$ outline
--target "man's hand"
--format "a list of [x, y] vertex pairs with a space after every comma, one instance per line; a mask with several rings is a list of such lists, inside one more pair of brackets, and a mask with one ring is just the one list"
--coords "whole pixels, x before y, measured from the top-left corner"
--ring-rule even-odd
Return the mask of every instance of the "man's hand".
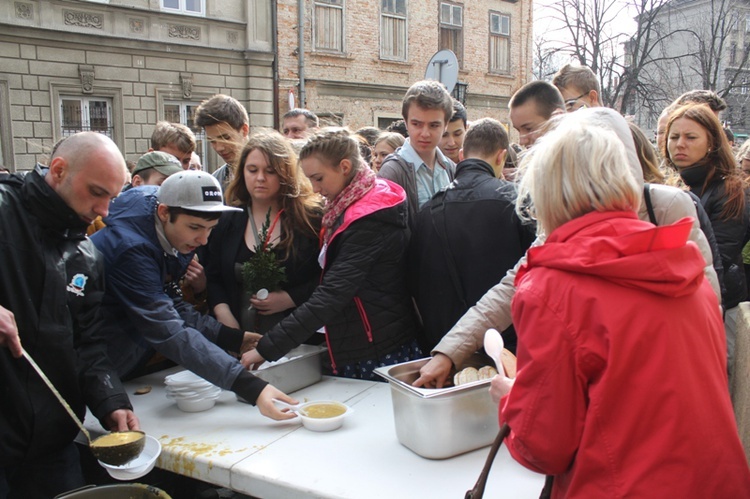
[[245, 331], [241, 347], [240, 354], [243, 354], [248, 351], [256, 348], [259, 341], [263, 336], [259, 334]]
[[262, 315], [269, 315], [278, 312], [284, 311], [295, 306], [294, 302], [286, 291], [273, 291], [275, 292], [270, 292], [267, 298], [263, 300], [258, 299], [255, 294], [250, 300], [250, 304]]
[[498, 374], [492, 379], [490, 389], [490, 393], [495, 403], [499, 404], [501, 399], [510, 392], [515, 380], [507, 377], [503, 374]]
[[0, 306], [0, 347], [5, 347], [9, 349], [14, 358], [19, 358], [22, 356], [22, 349], [14, 314], [10, 311]]
[[292, 405], [298, 404], [298, 401], [285, 394], [273, 386], [269, 384], [263, 390], [260, 394], [256, 402], [258, 408], [262, 415], [275, 420], [288, 420], [297, 416], [287, 408], [280, 409], [272, 403], [274, 398]]
[[246, 352], [242, 355], [241, 360], [242, 365], [247, 369], [252, 370], [252, 368], [256, 366], [265, 362], [265, 359], [260, 355], [256, 349], [254, 349]]
[[448, 377], [453, 366], [451, 359], [447, 356], [441, 353], [436, 353], [431, 360], [420, 369], [420, 377], [412, 385], [416, 387], [437, 388], [443, 388]]
[[132, 410], [126, 409], [118, 409], [105, 416], [105, 422], [109, 430], [112, 431], [140, 430], [139, 420]]
[[207, 283], [207, 279], [203, 267], [196, 258], [193, 258], [188, 265], [185, 275], [185, 281], [193, 290], [195, 294], [201, 293], [206, 289]]

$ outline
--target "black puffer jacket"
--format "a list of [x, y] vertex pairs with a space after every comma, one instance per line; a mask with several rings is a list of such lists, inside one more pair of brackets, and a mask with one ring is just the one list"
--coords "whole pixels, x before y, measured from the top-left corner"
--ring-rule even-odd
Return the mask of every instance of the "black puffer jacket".
[[[522, 258], [536, 236], [534, 224], [523, 224], [515, 212], [516, 186], [510, 182], [496, 178], [491, 165], [479, 159], [467, 159], [457, 164], [455, 180], [444, 190], [438, 193], [419, 211], [415, 232], [411, 235], [409, 269], [411, 285], [424, 326], [424, 336], [419, 344], [424, 351], [431, 351], [462, 316]], [[512, 326], [502, 334], [506, 347], [515, 353], [516, 337]], [[452, 277], [451, 268], [455, 270], [455, 278]]]
[[698, 175], [698, 166], [680, 172], [682, 177], [693, 193], [697, 195], [710, 220], [723, 265], [723, 291], [722, 301], [725, 309], [733, 308], [747, 298], [747, 286], [745, 278], [741, 252], [745, 242], [745, 236], [750, 218], [748, 214], [748, 205], [746, 201], [743, 216], [729, 219], [722, 218], [726, 199], [725, 183], [720, 179], [714, 180], [703, 189], [705, 175]]
[[[79, 417], [84, 418], [86, 403], [100, 421], [113, 410], [132, 407], [106, 356], [106, 347], [98, 335], [101, 324], [100, 305], [104, 288], [102, 258], [94, 246], [85, 236], [86, 225], [45, 182], [46, 169], [38, 168], [26, 175], [10, 175], [0, 180], [0, 305], [14, 313], [23, 347], [33, 357]], [[8, 349], [0, 348], [0, 467], [27, 462], [61, 449], [72, 442], [78, 432], [78, 428], [26, 360], [13, 358]]]
[[361, 199], [351, 205], [341, 217], [325, 251], [322, 280], [309, 299], [264, 336], [258, 344], [258, 350], [265, 360], [276, 360], [307, 339], [325, 324], [330, 358], [327, 368], [330, 373], [337, 374], [336, 366], [381, 358], [414, 339], [418, 331], [416, 316], [406, 285], [406, 256], [409, 234], [407, 226], [407, 210], [404, 191], [398, 185], [378, 178], [374, 187]]

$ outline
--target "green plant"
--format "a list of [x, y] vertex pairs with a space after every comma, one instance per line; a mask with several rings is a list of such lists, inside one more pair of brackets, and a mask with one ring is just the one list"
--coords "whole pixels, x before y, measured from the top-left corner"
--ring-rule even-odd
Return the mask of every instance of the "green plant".
[[[260, 233], [260, 242], [254, 248], [254, 255], [246, 262], [242, 265], [242, 273], [244, 290], [254, 295], [259, 289], [265, 289], [269, 291], [275, 291], [279, 289], [281, 284], [286, 281], [286, 276], [284, 267], [280, 266], [275, 254], [272, 250], [273, 246], [269, 242], [271, 230], [269, 232], [271, 210], [269, 209]], [[251, 212], [248, 216], [252, 216]]]

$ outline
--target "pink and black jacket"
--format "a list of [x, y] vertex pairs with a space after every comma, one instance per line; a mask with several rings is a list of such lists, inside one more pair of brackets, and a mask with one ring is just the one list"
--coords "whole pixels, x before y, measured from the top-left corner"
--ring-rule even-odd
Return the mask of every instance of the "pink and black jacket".
[[310, 298], [264, 336], [259, 343], [258, 351], [267, 360], [276, 360], [314, 334], [320, 327], [325, 326], [327, 342], [330, 356], [326, 366], [328, 373], [337, 374], [337, 366], [379, 359], [415, 339], [419, 326], [406, 283], [406, 255], [409, 237], [405, 191], [400, 186], [384, 179], [377, 179], [373, 188], [362, 198], [351, 205], [339, 219], [325, 249], [321, 282]]

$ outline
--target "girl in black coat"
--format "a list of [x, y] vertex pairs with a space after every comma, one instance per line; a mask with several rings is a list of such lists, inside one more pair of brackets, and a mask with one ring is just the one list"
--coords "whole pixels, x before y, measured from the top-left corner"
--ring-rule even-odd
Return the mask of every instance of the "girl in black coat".
[[323, 271], [322, 281], [309, 299], [270, 331], [259, 341], [257, 349], [243, 354], [242, 363], [247, 366], [266, 360], [276, 360], [308, 338], [323, 325], [329, 352], [328, 373], [351, 378], [375, 379], [372, 372], [375, 367], [393, 364], [422, 357], [416, 343], [417, 319], [406, 284], [406, 255], [409, 234], [406, 221], [406, 195], [401, 186], [377, 177], [362, 161], [357, 143], [344, 129], [328, 129], [314, 136], [300, 151], [301, 168], [312, 183], [314, 189], [327, 199], [323, 221], [323, 244], [319, 258]]
[[719, 120], [709, 107], [703, 104], [689, 104], [675, 110], [669, 115], [666, 138], [662, 153], [667, 165], [677, 171], [682, 180], [699, 199], [710, 219], [724, 268], [724, 287], [722, 299], [725, 315], [729, 365], [731, 371], [736, 330], [735, 318], [738, 304], [747, 298], [747, 290], [741, 254], [749, 219], [746, 204], [745, 191], [746, 185], [737, 166]]
[[[297, 158], [289, 142], [277, 132], [259, 132], [250, 137], [240, 156], [240, 169], [233, 177], [226, 191], [227, 204], [243, 208], [243, 212], [231, 212], [221, 219], [213, 233], [209, 245], [209, 261], [207, 272], [209, 306], [219, 321], [228, 326], [261, 333], [266, 332], [299, 305], [307, 300], [320, 279], [320, 268], [317, 263], [318, 243], [322, 205], [320, 198], [313, 193], [309, 181], [302, 176], [297, 165]], [[268, 289], [268, 297], [257, 296], [256, 292], [268, 284], [253, 282], [252, 290], [244, 292], [242, 265], [255, 257], [258, 248], [269, 249], [284, 270], [284, 280], [278, 289]], [[268, 219], [267, 237], [262, 241], [262, 228]]]

